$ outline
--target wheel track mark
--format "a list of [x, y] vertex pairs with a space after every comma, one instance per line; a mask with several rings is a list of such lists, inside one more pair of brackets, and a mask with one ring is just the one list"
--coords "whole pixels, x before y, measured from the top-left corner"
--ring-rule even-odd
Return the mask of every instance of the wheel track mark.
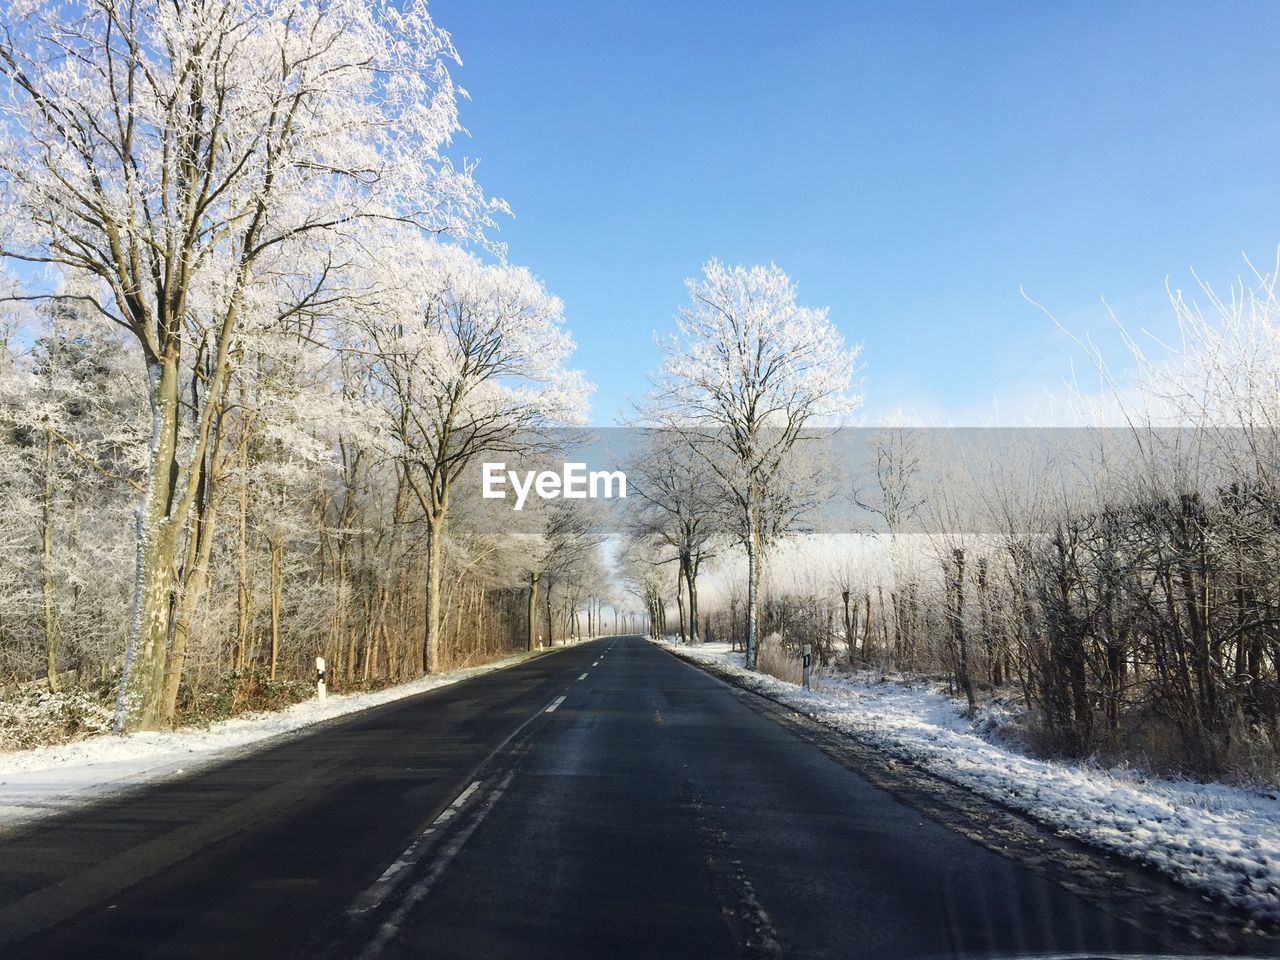
[[776, 930], [740, 860], [735, 857], [733, 844], [727, 833], [710, 822], [696, 784], [687, 779], [682, 786], [680, 802], [683, 811], [693, 822], [698, 846], [704, 857], [721, 907], [721, 914], [740, 955], [745, 960], [773, 960], [785, 955], [785, 950], [777, 938]]

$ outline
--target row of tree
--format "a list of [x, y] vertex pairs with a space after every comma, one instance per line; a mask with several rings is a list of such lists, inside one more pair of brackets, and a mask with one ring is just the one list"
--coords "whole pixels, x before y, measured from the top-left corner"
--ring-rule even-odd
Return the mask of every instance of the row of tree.
[[[811, 316], [794, 329], [781, 322], [795, 307], [791, 286], [776, 272], [731, 270], [712, 263], [682, 317], [682, 335], [668, 346], [667, 364], [641, 412], [658, 430], [632, 476], [643, 503], [632, 525], [631, 583], [656, 635], [670, 628], [694, 642], [710, 633], [743, 645], [749, 667], [758, 667], [761, 638], [773, 636], [793, 652], [808, 642], [825, 663], [946, 675], [972, 711], [985, 690], [1018, 690], [1038, 746], [1070, 756], [1112, 755], [1205, 774], [1274, 777], [1280, 766], [1280, 557], [1280, 308], [1273, 273], [1221, 300], [1204, 287], [1205, 309], [1174, 293], [1179, 349], [1157, 354], [1126, 338], [1131, 355], [1123, 382], [1095, 351], [1103, 393], [1071, 397], [1075, 428], [961, 431], [891, 428], [863, 431], [868, 455], [851, 466], [822, 426], [848, 407], [853, 356], [833, 330]], [[822, 531], [833, 495], [863, 513], [866, 533], [805, 536], [761, 578], [762, 560], [798, 530]], [[715, 556], [712, 603], [701, 603], [696, 578]]]
[[[391, 2], [25, 0], [0, 18], [0, 255], [9, 261], [0, 356], [0, 665], [13, 678], [118, 675], [117, 729], [149, 729], [172, 721], [185, 692], [231, 672], [300, 677], [320, 652], [343, 683], [402, 678], [599, 628], [611, 597], [596, 516], [580, 504], [532, 502], [522, 523], [494, 523], [468, 476], [481, 458], [546, 454], [548, 427], [583, 421], [589, 387], [574, 369], [560, 303], [528, 271], [506, 264], [489, 235], [505, 208], [447, 155], [459, 127], [451, 41], [417, 0]], [[984, 687], [1019, 686], [1053, 750], [1153, 749], [1161, 736], [1179, 761], [1214, 773], [1275, 754], [1280, 722], [1280, 489], [1280, 315], [1272, 275], [1225, 301], [1206, 291], [1208, 313], [1174, 295], [1182, 347], [1154, 361], [1131, 341], [1136, 383], [1121, 385], [1097, 358], [1111, 409], [1077, 398], [1089, 441], [1069, 456], [995, 446], [959, 457], [906, 430], [881, 430], [872, 441], [872, 482], [842, 492], [880, 522], [866, 558], [837, 567], [810, 553], [803, 588], [767, 574], [766, 558], [838, 490], [837, 474], [815, 443], [856, 409], [857, 355], [823, 311], [802, 306], [781, 269], [708, 263], [694, 282], [637, 419], [648, 437], [630, 465], [628, 580], [654, 631], [664, 630], [672, 596], [681, 635], [739, 638], [754, 669], [765, 637], [815, 645], [826, 660], [948, 673], [972, 706]], [[711, 563], [734, 572], [734, 586], [704, 608], [697, 584]], [[1121, 423], [1120, 455], [1102, 422]]]
[[483, 194], [469, 165], [456, 166], [445, 153], [459, 126], [451, 40], [419, 2], [200, 0], [190, 3], [37, 0], [8, 8], [0, 25], [0, 253], [13, 264], [0, 352], [0, 564], [0, 668], [22, 680], [38, 669], [55, 688], [66, 670], [119, 677], [116, 729], [149, 729], [171, 722], [183, 694], [229, 672], [301, 677], [320, 653], [340, 683], [408, 677], [577, 632], [585, 608], [594, 630], [607, 584], [593, 525], [549, 509], [516, 534], [467, 521], [476, 490], [455, 491], [456, 481], [483, 451], [512, 451], [547, 425], [583, 420], [590, 388], [568, 364], [574, 348], [558, 300], [486, 238], [506, 205]]

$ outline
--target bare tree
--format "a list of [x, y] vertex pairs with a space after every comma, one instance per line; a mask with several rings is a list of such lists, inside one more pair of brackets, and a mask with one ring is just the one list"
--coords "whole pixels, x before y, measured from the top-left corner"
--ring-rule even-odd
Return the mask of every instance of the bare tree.
[[541, 592], [547, 615], [547, 643], [553, 640], [551, 615], [552, 591], [557, 578], [570, 576], [576, 559], [580, 554], [597, 551], [602, 539], [591, 512], [582, 506], [561, 500], [554, 502], [535, 502], [525, 508], [537, 511], [537, 533], [524, 536], [524, 567], [527, 573], [528, 605], [527, 649], [535, 650], [538, 636], [539, 596]]
[[703, 266], [703, 279], [687, 281], [692, 303], [677, 314], [678, 333], [665, 343], [663, 366], [644, 409], [650, 419], [680, 432], [718, 475], [722, 489], [735, 506], [739, 535], [748, 557], [747, 664], [754, 670], [757, 660], [760, 573], [769, 530], [768, 499], [806, 428], [823, 419], [850, 413], [860, 401], [851, 391], [858, 348], [848, 348], [824, 310], [798, 306], [794, 284], [779, 267], [727, 267], [714, 259]]
[[160, 722], [176, 563], [190, 512], [198, 499], [240, 333], [246, 325], [268, 326], [328, 296], [332, 246], [348, 224], [394, 219], [470, 235], [492, 210], [468, 175], [440, 160], [440, 150], [458, 128], [454, 91], [445, 67], [455, 53], [419, 2], [394, 13], [353, 0], [324, 3], [199, 0], [175, 10], [156, 1], [88, 0], [68, 4], [38, 0], [14, 9], [0, 24], [0, 76], [11, 103], [0, 129], [0, 218], [5, 237], [0, 254], [85, 275], [97, 285], [87, 300], [104, 318], [133, 333], [142, 349], [150, 387], [152, 436], [145, 491], [138, 512], [136, 598], [117, 710], [117, 729], [152, 728]]
[[589, 387], [579, 373], [564, 366], [575, 345], [563, 327], [562, 306], [525, 268], [485, 265], [461, 249], [407, 238], [374, 258], [370, 272], [390, 272], [383, 293], [356, 317], [357, 338], [380, 390], [379, 398], [407, 483], [422, 511], [426, 529], [426, 588], [421, 670], [438, 670], [442, 555], [454, 481], [483, 454], [515, 454], [527, 448], [536, 433], [551, 425], [584, 421]]
[[684, 438], [659, 430], [653, 434], [635, 457], [628, 471], [629, 491], [637, 505], [632, 533], [637, 540], [659, 545], [670, 551], [677, 563], [677, 597], [680, 610], [682, 638], [694, 643], [699, 642], [698, 576], [702, 563], [713, 557], [713, 541], [719, 533], [719, 509], [716, 478], [703, 459], [691, 450]]
[[874, 460], [875, 488], [868, 491], [854, 489], [855, 504], [883, 519], [888, 534], [890, 566], [892, 575], [891, 600], [893, 642], [908, 658], [913, 647], [912, 624], [906, 612], [907, 598], [912, 589], [911, 581], [914, 576], [910, 557], [903, 543], [903, 535], [926, 501], [921, 489], [926, 480], [921, 475], [923, 464], [920, 431], [909, 427], [893, 426], [875, 430], [869, 438]]

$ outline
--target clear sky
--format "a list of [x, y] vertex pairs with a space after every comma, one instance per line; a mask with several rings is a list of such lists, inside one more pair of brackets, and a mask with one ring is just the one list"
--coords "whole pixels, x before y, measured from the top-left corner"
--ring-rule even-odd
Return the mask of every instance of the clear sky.
[[729, 262], [777, 262], [797, 280], [802, 302], [827, 306], [849, 341], [864, 343], [866, 411], [871, 421], [898, 407], [969, 423], [1000, 406], [1002, 422], [1015, 422], [1027, 403], [1060, 383], [1077, 349], [1018, 292], [1021, 285], [1076, 331], [1108, 337], [1102, 296], [1130, 326], [1161, 329], [1165, 280], [1186, 287], [1190, 269], [1223, 286], [1245, 269], [1242, 254], [1272, 266], [1280, 240], [1279, 3], [1071, 2], [941, 3], [784, 0], [431, 0], [432, 16], [452, 34], [465, 63], [456, 75], [473, 97], [462, 114], [486, 189], [509, 200], [517, 216], [501, 230], [512, 260], [534, 269], [564, 300], [583, 366], [597, 386], [594, 419], [606, 425], [642, 391], [658, 357], [654, 341], [685, 297], [682, 281], [713, 255]]

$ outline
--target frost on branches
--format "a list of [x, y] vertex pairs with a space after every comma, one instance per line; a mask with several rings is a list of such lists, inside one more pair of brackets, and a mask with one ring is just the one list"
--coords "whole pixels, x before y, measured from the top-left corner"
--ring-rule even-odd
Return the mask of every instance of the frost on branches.
[[590, 388], [580, 372], [566, 367], [576, 345], [564, 327], [562, 304], [526, 268], [485, 264], [466, 251], [413, 236], [397, 236], [391, 248], [375, 253], [366, 271], [380, 280], [380, 293], [371, 307], [355, 310], [349, 334], [365, 364], [392, 451], [424, 518], [426, 529], [426, 601], [420, 667], [425, 673], [437, 669], [440, 656], [440, 593], [445, 524], [456, 480], [483, 451], [516, 451], [531, 433], [545, 426], [585, 422]]
[[[222, 446], [228, 395], [245, 330], [302, 333], [294, 347], [305, 350], [314, 316], [341, 295], [334, 284], [352, 243], [392, 223], [461, 238], [479, 238], [503, 204], [485, 198], [466, 167], [454, 167], [442, 153], [458, 130], [457, 97], [447, 66], [457, 55], [422, 3], [308, 2], [58, 3], [36, 0], [10, 4], [0, 25], [0, 254], [14, 260], [50, 266], [88, 285], [74, 296], [102, 319], [129, 331], [141, 348], [150, 403], [150, 444], [139, 510], [133, 614], [117, 708], [117, 729], [155, 728], [165, 716], [165, 670], [174, 671], [169, 643], [176, 596], [194, 584], [179, 581], [178, 568], [193, 572], [207, 559], [208, 473]], [[70, 295], [37, 287], [25, 296], [54, 299]], [[195, 543], [194, 554], [182, 562], [186, 544]]]
[[743, 544], [748, 558], [747, 645], [749, 667], [756, 667], [760, 568], [770, 534], [780, 528], [777, 513], [793, 513], [783, 488], [797, 468], [804, 474], [796, 449], [807, 427], [837, 420], [857, 407], [861, 399], [852, 392], [859, 347], [849, 348], [825, 310], [799, 306], [794, 283], [778, 266], [728, 267], [714, 259], [703, 267], [703, 279], [687, 281], [691, 302], [677, 314], [678, 333], [665, 342], [662, 371], [643, 410], [650, 420], [680, 433], [699, 456], [734, 508], [734, 538]]

